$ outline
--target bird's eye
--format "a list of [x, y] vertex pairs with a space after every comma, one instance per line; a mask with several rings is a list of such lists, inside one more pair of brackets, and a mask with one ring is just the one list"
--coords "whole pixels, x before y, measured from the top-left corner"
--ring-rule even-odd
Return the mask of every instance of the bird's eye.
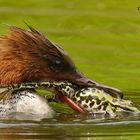
[[60, 65], [61, 63], [61, 61], [57, 60], [55, 62], [56, 65]]
[[54, 60], [56, 61], [52, 61], [51, 66], [52, 69], [56, 72], [58, 72], [62, 70], [63, 68], [64, 70], [64, 66], [62, 62], [58, 60]]
[[54, 62], [53, 66], [58, 69], [64, 68], [63, 67], [63, 63], [61, 61], [58, 60], [54, 61]]
[[62, 61], [64, 60], [62, 60], [56, 56], [52, 55], [48, 56], [49, 55], [43, 55], [43, 58], [48, 61], [46, 62], [48, 63], [50, 68], [55, 72], [59, 72], [64, 70], [65, 69], [66, 69], [65, 63]]

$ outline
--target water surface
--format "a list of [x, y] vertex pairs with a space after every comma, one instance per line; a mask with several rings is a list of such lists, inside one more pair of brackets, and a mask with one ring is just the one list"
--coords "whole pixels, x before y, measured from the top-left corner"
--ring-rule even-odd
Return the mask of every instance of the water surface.
[[[113, 140], [124, 139], [132, 140], [135, 139], [140, 139], [140, 116], [139, 114], [135, 115], [131, 114], [124, 114], [120, 117], [112, 118], [105, 118], [101, 116], [84, 116], [77, 114], [76, 114], [57, 113], [53, 118], [45, 118], [41, 120], [18, 120], [14, 119], [10, 120], [1, 120], [0, 123], [0, 138], [3, 139], [7, 139], [7, 140], [20, 138], [37, 139], [58, 139], [58, 138], [66, 140], [76, 139], [85, 140], [100, 140], [105, 139], [103, 140], [108, 140], [115, 139]], [[131, 99], [136, 105], [139, 105], [140, 103], [139, 101], [140, 95], [138, 91], [135, 92], [127, 93], [127, 98]]]

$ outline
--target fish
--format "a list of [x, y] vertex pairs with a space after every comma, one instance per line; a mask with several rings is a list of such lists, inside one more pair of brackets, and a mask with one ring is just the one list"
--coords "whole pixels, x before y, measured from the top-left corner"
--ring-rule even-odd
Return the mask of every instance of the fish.
[[63, 102], [67, 104], [78, 113], [87, 114], [102, 114], [114, 117], [116, 116], [117, 112], [125, 112], [138, 113], [140, 112], [138, 108], [134, 106], [132, 102], [129, 100], [125, 100], [124, 98], [117, 96], [113, 96], [104, 91], [94, 87], [85, 87], [73, 84], [66, 81], [67, 82], [53, 82], [47, 81], [43, 82], [25, 83], [18, 84], [8, 85], [0, 85], [2, 86], [0, 87], [7, 88], [8, 91], [30, 88], [34, 88], [51, 89], [51, 90], [59, 92], [59, 97], [60, 95], [62, 100], [63, 98]]

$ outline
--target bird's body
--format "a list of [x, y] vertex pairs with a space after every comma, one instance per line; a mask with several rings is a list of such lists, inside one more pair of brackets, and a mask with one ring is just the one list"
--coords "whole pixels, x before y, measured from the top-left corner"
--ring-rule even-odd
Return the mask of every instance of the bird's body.
[[12, 91], [8, 90], [4, 91], [4, 93], [1, 93], [1, 97], [2, 96], [0, 100], [0, 118], [7, 119], [11, 118], [24, 119], [39, 119], [44, 118], [51, 117], [54, 113], [52, 109], [48, 104], [45, 98], [44, 98], [38, 94], [37, 93], [35, 90], [31, 89], [23, 89], [21, 90]]
[[[19, 84], [19, 83], [32, 82], [44, 81], [48, 80], [53, 81], [62, 81], [66, 80], [73, 83], [89, 85], [90, 84], [90, 80], [78, 72], [74, 64], [65, 51], [57, 45], [48, 40], [47, 38], [36, 30], [29, 26], [30, 30], [25, 30], [14, 26], [10, 26], [10, 31], [5, 35], [0, 37], [0, 85]], [[10, 111], [10, 113], [14, 112], [17, 113], [21, 111], [27, 114], [30, 111], [35, 114], [51, 114], [52, 111], [50, 107], [48, 107], [47, 102], [34, 91], [29, 91], [25, 88], [24, 91], [20, 91], [16, 92], [12, 91], [12, 94], [8, 91], [0, 93], [0, 117], [5, 114], [5, 118]]]
[[57, 45], [48, 40], [46, 37], [31, 27], [29, 27], [30, 31], [15, 27], [16, 26], [10, 26], [10, 31], [5, 35], [0, 37], [0, 84], [15, 84], [19, 83], [44, 81], [48, 80], [53, 81], [68, 81], [73, 83], [80, 84], [90, 85], [90, 81], [92, 84], [92, 81], [84, 76], [79, 72], [77, 70], [74, 64], [66, 52], [61, 48]]

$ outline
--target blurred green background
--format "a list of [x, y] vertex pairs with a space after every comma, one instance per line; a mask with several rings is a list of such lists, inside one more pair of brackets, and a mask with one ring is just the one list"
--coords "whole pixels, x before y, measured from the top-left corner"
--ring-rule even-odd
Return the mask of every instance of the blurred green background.
[[[111, 86], [114, 86], [124, 91], [133, 90], [139, 90], [140, 88], [140, 44], [140, 11], [138, 11], [137, 7], [140, 6], [140, 1], [136, 0], [116, 0], [112, 1], [108, 0], [99, 0], [101, 1], [93, 0], [49, 0], [25, 0], [21, 1], [0, 0], [0, 22], [24, 28], [27, 28], [23, 21], [34, 27], [45, 34], [53, 41], [61, 46], [67, 51], [82, 73], [94, 80]], [[0, 34], [4, 34], [7, 29], [7, 27], [2, 24], [0, 24]]]

